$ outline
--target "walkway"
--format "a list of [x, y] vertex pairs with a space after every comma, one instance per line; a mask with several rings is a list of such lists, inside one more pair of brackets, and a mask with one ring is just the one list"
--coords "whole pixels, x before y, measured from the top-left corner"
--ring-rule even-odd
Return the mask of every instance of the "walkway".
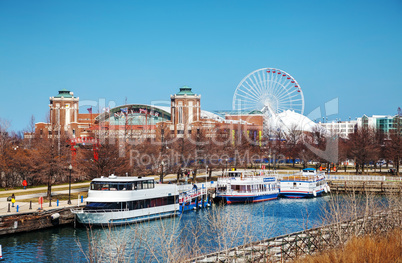
[[[10, 196], [14, 193], [16, 201], [14, 207], [11, 207], [11, 202], [7, 201], [7, 197], [0, 197], [0, 216], [5, 215], [9, 215], [17, 213], [17, 205], [19, 206], [18, 213], [24, 213], [37, 211], [41, 207], [38, 202], [40, 196], [45, 197], [47, 192], [47, 186], [43, 187], [32, 188], [22, 189], [18, 189], [3, 191], [0, 192], [1, 195], [6, 194]], [[71, 198], [72, 204], [70, 205], [67, 204], [68, 200], [59, 201], [59, 206], [57, 206], [57, 196], [53, 196], [51, 206], [49, 206], [49, 202], [45, 202], [42, 206], [43, 210], [48, 210], [57, 208], [68, 207], [73, 207], [81, 204], [81, 203], [76, 194], [77, 193], [88, 190], [89, 184], [88, 182], [84, 183], [76, 183], [72, 184], [72, 187], [82, 186], [79, 188], [71, 189]], [[69, 191], [64, 189], [69, 185], [60, 185], [52, 186], [52, 195], [63, 194], [68, 194]], [[18, 200], [31, 199], [36, 197], [38, 201], [32, 202], [32, 209], [30, 209], [30, 202], [22, 202]], [[8, 212], [8, 206], [10, 203], [10, 212]], [[41, 191], [40, 194], [36, 192]], [[63, 189], [58, 191], [57, 189]]]

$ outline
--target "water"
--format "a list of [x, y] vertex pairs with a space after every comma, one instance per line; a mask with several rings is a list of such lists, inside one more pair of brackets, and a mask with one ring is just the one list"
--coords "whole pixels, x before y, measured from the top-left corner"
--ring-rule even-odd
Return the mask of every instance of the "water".
[[8, 262], [89, 262], [91, 258], [103, 262], [155, 262], [156, 258], [163, 262], [169, 258], [172, 262], [177, 261], [187, 255], [193, 256], [239, 245], [253, 241], [294, 232], [320, 225], [322, 221], [323, 208], [328, 207], [329, 195], [320, 198], [308, 199], [281, 199], [260, 203], [219, 206], [215, 205], [210, 208], [198, 211], [191, 211], [177, 218], [170, 218], [108, 229], [97, 228], [88, 230], [84, 227], [74, 229], [71, 225], [63, 227], [13, 235], [0, 238], [0, 243], [3, 247], [3, 257]]

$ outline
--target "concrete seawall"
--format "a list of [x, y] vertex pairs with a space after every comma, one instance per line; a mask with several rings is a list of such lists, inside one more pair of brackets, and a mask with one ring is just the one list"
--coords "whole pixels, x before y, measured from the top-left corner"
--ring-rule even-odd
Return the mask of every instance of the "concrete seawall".
[[4, 215], [0, 217], [0, 235], [5, 235], [19, 233], [23, 232], [27, 232], [63, 225], [69, 224], [73, 225], [75, 220], [75, 216], [71, 213], [70, 208], [60, 208], [48, 210], [25, 213], [14, 214], [8, 215]]
[[358, 181], [336, 180], [332, 180], [328, 182], [328, 184], [332, 192], [339, 193], [355, 192], [359, 193], [363, 193], [370, 192], [376, 194], [402, 194], [402, 182], [376, 181]]

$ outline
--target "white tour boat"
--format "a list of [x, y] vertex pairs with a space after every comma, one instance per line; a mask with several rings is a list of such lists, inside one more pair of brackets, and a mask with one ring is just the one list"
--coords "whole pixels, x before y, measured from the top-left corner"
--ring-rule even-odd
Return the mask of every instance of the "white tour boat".
[[304, 168], [301, 173], [296, 174], [282, 177], [280, 181], [280, 196], [285, 197], [291, 198], [295, 198], [314, 197], [319, 196], [330, 191], [330, 189], [326, 181], [325, 174], [324, 172], [317, 173], [316, 169], [312, 168]]
[[236, 171], [229, 171], [227, 175], [221, 178], [218, 178], [216, 190], [216, 198], [225, 201], [227, 204], [236, 203], [259, 202], [277, 199], [279, 192], [279, 188], [276, 177], [267, 175], [262, 170], [258, 175]]
[[179, 193], [176, 184], [155, 184], [154, 179], [145, 177], [119, 177], [112, 175], [110, 176], [93, 179], [89, 188], [85, 207], [71, 210], [76, 216], [79, 223], [90, 225], [107, 225], [109, 224], [118, 225], [137, 222], [171, 216], [179, 213]]

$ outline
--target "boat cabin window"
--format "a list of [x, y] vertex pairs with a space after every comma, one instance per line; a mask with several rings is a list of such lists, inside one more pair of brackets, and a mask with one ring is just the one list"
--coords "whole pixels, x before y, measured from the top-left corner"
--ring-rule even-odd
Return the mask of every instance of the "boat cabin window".
[[91, 190], [99, 190], [118, 191], [135, 190], [146, 189], [150, 189], [154, 188], [154, 181], [152, 180], [144, 180], [146, 181], [125, 182], [101, 182], [97, 181], [91, 182], [90, 187]]
[[230, 171], [229, 173], [228, 171], [228, 176], [231, 177], [241, 177], [241, 172], [234, 171]]
[[101, 203], [93, 202], [89, 202], [83, 210], [91, 211], [95, 212], [97, 210], [103, 210], [101, 211], [110, 210], [119, 210], [124, 209], [133, 210], [154, 207], [169, 205], [176, 204], [179, 202], [178, 196], [167, 196], [169, 197], [164, 197], [148, 199], [132, 201], [124, 202]]

